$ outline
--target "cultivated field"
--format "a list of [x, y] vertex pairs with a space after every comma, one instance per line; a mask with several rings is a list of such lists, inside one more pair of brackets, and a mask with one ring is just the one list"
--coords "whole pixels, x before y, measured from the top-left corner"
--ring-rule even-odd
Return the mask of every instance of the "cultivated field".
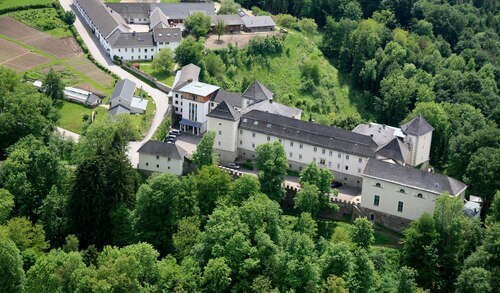
[[82, 51], [76, 42], [72, 37], [64, 38], [60, 39], [42, 32], [38, 31], [23, 24], [9, 17], [2, 16], [0, 19], [0, 26], [1, 30], [0, 33], [8, 37], [46, 52], [58, 58], [66, 58], [81, 55]]
[[0, 0], [0, 9], [23, 6], [28, 5], [47, 4], [49, 4], [53, 2], [53, 0]]
[[8, 67], [20, 72], [22, 72], [42, 64], [46, 63], [50, 61], [50, 59], [32, 52], [18, 45], [2, 39], [0, 39], [0, 66]]

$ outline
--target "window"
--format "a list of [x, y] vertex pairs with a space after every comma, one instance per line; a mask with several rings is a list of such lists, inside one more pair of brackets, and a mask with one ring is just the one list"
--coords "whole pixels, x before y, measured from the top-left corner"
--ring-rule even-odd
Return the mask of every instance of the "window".
[[299, 159], [302, 159], [302, 154], [299, 154]]
[[316, 158], [313, 158], [313, 162], [316, 162]]
[[346, 160], [349, 160], [349, 155], [346, 155]]
[[146, 163], [146, 166], [149, 166], [149, 163]]
[[134, 56], [131, 56], [132, 61], [134, 58]]
[[314, 147], [314, 152], [317, 152], [317, 147]]
[[267, 124], [267, 128], [271, 128], [273, 126], [271, 124]]
[[243, 130], [240, 130], [239, 133], [242, 134], [243, 134]]
[[293, 145], [293, 142], [290, 142], [290, 147], [293, 147], [294, 143]]
[[291, 151], [289, 154], [290, 159], [291, 158], [293, 157], [293, 153]]
[[240, 140], [240, 145], [242, 145], [242, 140]]
[[175, 94], [175, 97], [178, 98], [179, 96], [179, 94]]
[[252, 137], [256, 138], [255, 137], [255, 133], [252, 133]]
[[128, 50], [128, 48], [125, 48], [125, 52], [129, 51]]
[[133, 47], [131, 50], [132, 54], [134, 51]]
[[270, 136], [267, 136], [267, 141], [270, 141]]
[[118, 52], [121, 52], [121, 49], [118, 49]]
[[405, 192], [405, 190], [404, 189], [400, 189], [399, 192], [404, 194]]
[[338, 158], [341, 158], [341, 153], [338, 153]]
[[329, 151], [329, 156], [332, 156], [333, 155], [333, 151]]
[[253, 142], [252, 144], [252, 148], [255, 148], [255, 144]]
[[376, 187], [377, 187], [381, 188], [381, 184], [380, 183], [376, 183], [375, 186]]
[[218, 134], [221, 135], [222, 135], [222, 133], [219, 129]]
[[178, 111], [179, 111], [178, 107], [175, 107], [175, 110]]
[[359, 163], [362, 163], [362, 158], [359, 158]]
[[374, 214], [370, 214], [370, 221], [374, 221], [375, 219], [375, 215]]
[[223, 123], [219, 123], [219, 126], [223, 125], [221, 124]]
[[157, 163], [156, 167], [159, 168], [159, 165]]
[[325, 159], [320, 159], [320, 164], [324, 165], [326, 163]]
[[303, 148], [303, 144], [300, 144], [299, 147], [301, 150]]
[[397, 211], [399, 212], [403, 212], [403, 203], [404, 202], [400, 201], [399, 200], [398, 205]]
[[178, 104], [178, 101], [175, 101], [175, 104]]
[[379, 206], [380, 198], [380, 196], [379, 195], [375, 195], [374, 197], [374, 201], [373, 205], [375, 206]]
[[324, 149], [322, 149], [322, 154], [325, 154], [326, 150]]
[[279, 142], [282, 143], [282, 139], [279, 139]]
[[171, 160], [170, 156], [169, 158], [168, 156], [168, 162], [172, 161]]
[[145, 51], [146, 53], [148, 49], [146, 47]]
[[218, 142], [218, 146], [221, 146], [221, 142], [219, 140]]
[[159, 160], [159, 156], [156, 156], [156, 160]]
[[359, 167], [358, 169], [358, 173], [361, 173], [361, 169]]
[[345, 170], [348, 170], [348, 166], [345, 166]]
[[170, 166], [168, 166], [168, 170], [170, 170]]
[[337, 169], [340, 169], [340, 164], [338, 162], [337, 167]]
[[332, 167], [332, 163], [330, 160], [328, 163], [328, 167], [331, 168]]
[[141, 48], [138, 48], [138, 52], [141, 52]]
[[418, 193], [417, 196], [419, 198], [424, 198], [423, 195], [424, 194]]

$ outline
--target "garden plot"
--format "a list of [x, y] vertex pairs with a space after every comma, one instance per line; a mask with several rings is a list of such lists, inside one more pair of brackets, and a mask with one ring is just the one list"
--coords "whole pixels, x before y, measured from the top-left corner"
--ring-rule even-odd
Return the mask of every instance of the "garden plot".
[[22, 72], [44, 63], [50, 62], [50, 59], [47, 58], [34, 53], [16, 44], [0, 38], [0, 66], [6, 67]]

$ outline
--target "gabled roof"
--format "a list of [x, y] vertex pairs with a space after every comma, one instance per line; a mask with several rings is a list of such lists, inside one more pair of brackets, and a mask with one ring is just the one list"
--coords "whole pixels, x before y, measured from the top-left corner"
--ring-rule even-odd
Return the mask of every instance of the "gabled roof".
[[368, 157], [373, 157], [378, 146], [370, 137], [335, 127], [325, 126], [288, 117], [256, 110], [243, 114], [240, 120], [239, 128], [266, 134], [307, 144], [322, 147], [327, 149], [338, 150], [346, 153]]
[[117, 12], [123, 17], [129, 19], [134, 18], [138, 18], [143, 19], [148, 17], [149, 16], [150, 8], [150, 4], [148, 3], [106, 3], [109, 7]]
[[215, 15], [215, 10], [213, 2], [203, 2], [191, 3], [183, 2], [181, 3], [154, 3], [150, 4], [151, 6], [151, 11], [158, 7], [163, 11], [163, 13], [171, 19], [184, 19], [192, 14], [196, 12], [201, 12], [208, 16]]
[[405, 163], [408, 156], [408, 149], [400, 139], [396, 137], [393, 138], [393, 139], [384, 145], [379, 147], [375, 154], [382, 157], [392, 159], [401, 162]]
[[206, 116], [225, 120], [233, 121], [237, 121], [240, 118], [241, 114], [237, 112], [234, 108], [226, 103], [226, 101], [223, 101]]
[[163, 27], [168, 27], [169, 23], [169, 19], [159, 8], [155, 8], [153, 12], [151, 13], [150, 18], [150, 29], [156, 28], [159, 24], [160, 25]]
[[367, 163], [364, 171], [363, 176], [378, 179], [403, 185], [413, 188], [439, 194], [447, 192], [451, 195], [457, 195], [463, 191], [467, 187], [464, 183], [450, 177], [441, 174], [431, 173], [414, 168], [391, 163], [384, 162], [376, 159], [370, 159]]
[[123, 47], [127, 48], [134, 47], [154, 47], [153, 36], [153, 32], [130, 32], [124, 33], [118, 30], [116, 30], [108, 39], [109, 44], [113, 47]]
[[153, 30], [154, 41], [157, 43], [160, 42], [181, 42], [182, 38], [181, 33], [181, 29], [179, 28], [157, 28]]
[[248, 108], [244, 109], [244, 113], [249, 112], [253, 110], [257, 110], [270, 113], [293, 118], [300, 119], [302, 112], [300, 109], [289, 107], [280, 103], [275, 102], [271, 99], [267, 100], [260, 101], [249, 106]]
[[407, 123], [402, 125], [401, 126], [402, 131], [407, 134], [418, 136], [423, 135], [434, 130], [434, 128], [420, 115], [418, 115]]
[[275, 26], [275, 22], [273, 20], [270, 16], [243, 16], [241, 18], [243, 22], [245, 27], [249, 28], [256, 27], [273, 27]]
[[119, 97], [123, 99], [128, 101], [130, 103], [131, 102], [135, 92], [136, 84], [128, 79], [122, 79], [117, 82], [114, 90], [111, 97], [111, 100], [115, 99]]
[[243, 25], [243, 22], [241, 18], [238, 14], [234, 14], [230, 15], [217, 15], [211, 16], [211, 25], [214, 26], [215, 26], [218, 20], [223, 20], [226, 26], [230, 26]]
[[151, 155], [165, 157], [169, 157], [172, 159], [183, 159], [188, 153], [181, 147], [176, 144], [172, 144], [164, 142], [152, 141], [150, 140], [145, 143], [139, 148], [138, 153], [150, 154]]
[[253, 82], [253, 84], [249, 86], [243, 94], [242, 96], [248, 99], [258, 101], [263, 100], [272, 99], [274, 95], [274, 93], [270, 91], [270, 90], [257, 80]]
[[372, 137], [375, 142], [380, 146], [384, 145], [391, 141], [395, 137], [399, 137], [403, 138], [406, 136], [402, 133], [401, 129], [383, 124], [374, 123], [360, 124], [358, 125], [351, 131]]
[[106, 5], [99, 0], [74, 0], [82, 8], [92, 21], [101, 34], [106, 38], [117, 28], [121, 26], [128, 29], [129, 28], [127, 24], [123, 18], [116, 12], [111, 9]]
[[108, 113], [113, 116], [124, 114], [130, 114], [130, 110], [129, 108], [124, 106], [120, 104], [117, 105], [109, 109]]
[[242, 96], [240, 93], [236, 93], [223, 90], [224, 89], [219, 89], [212, 99], [212, 101], [216, 102], [217, 103], [221, 103], [222, 101], [226, 101], [230, 106], [240, 108], [240, 110], [243, 106], [243, 101]]
[[181, 71], [177, 72], [176, 75], [176, 82], [174, 82], [173, 89], [171, 90], [178, 90], [186, 85], [191, 82], [197, 82], [199, 78], [200, 71], [201, 71], [200, 67], [197, 66], [191, 63], [182, 67]]

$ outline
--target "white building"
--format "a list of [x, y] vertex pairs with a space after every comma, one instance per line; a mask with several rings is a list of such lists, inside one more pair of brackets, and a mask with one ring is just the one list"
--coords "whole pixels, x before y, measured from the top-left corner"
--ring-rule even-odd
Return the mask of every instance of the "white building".
[[133, 94], [135, 94], [136, 84], [128, 79], [118, 80], [109, 102], [110, 103], [109, 114], [113, 116], [123, 114], [144, 114], [147, 108], [148, 100], [141, 97], [137, 97]]
[[433, 214], [434, 209], [437, 197], [444, 193], [464, 199], [465, 191], [467, 187], [464, 183], [444, 175], [424, 171], [414, 168], [404, 166], [375, 159], [370, 159], [364, 169], [361, 200], [361, 206], [369, 210], [369, 216], [371, 220], [376, 221], [378, 217], [385, 218], [383, 217], [394, 216], [409, 220], [416, 220], [424, 213]]
[[[152, 60], [155, 54], [164, 48], [169, 48], [173, 49], [177, 48], [182, 40], [181, 29], [164, 24], [168, 19], [158, 8], [152, 17], [156, 24], [149, 32], [137, 32], [133, 31], [124, 18], [108, 4], [103, 3], [99, 0], [74, 0], [75, 6], [94, 33], [103, 47], [108, 53], [111, 58], [116, 56], [124, 60]], [[145, 19], [144, 24], [149, 23], [149, 16]]]
[[138, 150], [139, 158], [138, 169], [149, 172], [170, 173], [179, 176], [183, 174], [186, 151], [178, 145], [170, 143], [153, 141], [148, 141]]

